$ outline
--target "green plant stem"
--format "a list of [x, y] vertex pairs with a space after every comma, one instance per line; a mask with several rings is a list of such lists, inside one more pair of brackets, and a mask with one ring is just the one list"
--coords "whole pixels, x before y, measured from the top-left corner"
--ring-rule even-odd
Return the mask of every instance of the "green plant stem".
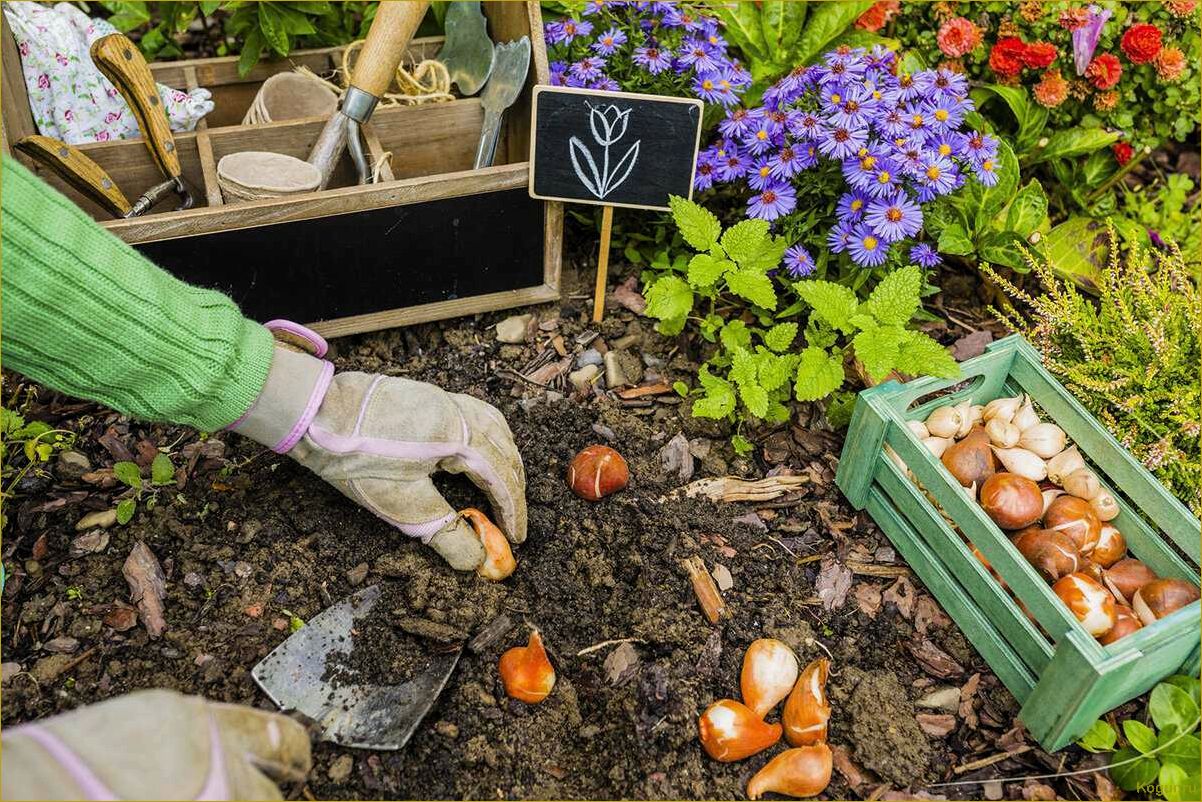
[[1151, 152], [1151, 147], [1145, 146], [1141, 152], [1130, 160], [1102, 184], [1085, 197], [1087, 204], [1091, 204], [1097, 201], [1101, 197], [1126, 175], [1143, 161]]

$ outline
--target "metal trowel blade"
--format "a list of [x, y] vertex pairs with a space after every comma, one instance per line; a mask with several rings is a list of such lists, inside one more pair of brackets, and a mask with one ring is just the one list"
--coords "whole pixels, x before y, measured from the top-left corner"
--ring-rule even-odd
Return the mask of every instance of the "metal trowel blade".
[[371, 611], [380, 597], [379, 586], [371, 586], [326, 609], [311, 619], [255, 666], [251, 676], [280, 709], [298, 711], [319, 723], [323, 739], [344, 746], [380, 750], [398, 750], [404, 746], [437, 699], [458, 662], [462, 647], [433, 657], [431, 665], [422, 673], [399, 685], [350, 684], [350, 678], [341, 678], [335, 683], [322, 678], [327, 672], [327, 657], [349, 652], [352, 646], [352, 628]]
[[437, 56], [447, 68], [451, 79], [464, 97], [474, 96], [488, 80], [493, 68], [493, 43], [487, 34], [487, 22], [482, 12], [479, 0], [456, 0], [449, 3], [444, 21], [445, 41]]

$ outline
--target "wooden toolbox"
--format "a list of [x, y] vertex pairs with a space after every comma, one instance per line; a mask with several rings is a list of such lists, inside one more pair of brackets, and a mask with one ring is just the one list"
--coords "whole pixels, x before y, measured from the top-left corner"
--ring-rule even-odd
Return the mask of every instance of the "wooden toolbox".
[[[891, 382], [863, 391], [857, 402], [837, 473], [837, 483], [856, 508], [867, 509], [898, 550], [1022, 705], [1020, 717], [1030, 733], [1048, 750], [1058, 750], [1083, 734], [1097, 717], [1145, 692], [1171, 673], [1199, 671], [1199, 605], [1198, 601], [1105, 647], [1089, 635], [997, 527], [905, 425], [907, 420], [925, 420], [935, 407], [970, 399], [975, 404], [1025, 392], [1064, 430], [1120, 501], [1121, 513], [1112, 523], [1124, 534], [1130, 552], [1160, 575], [1199, 583], [1200, 522], [1112, 437], [1042, 366], [1038, 353], [1018, 335], [993, 343], [984, 355], [964, 362], [960, 380], [925, 378], [903, 384]], [[930, 500], [883, 451], [885, 444], [893, 448], [921, 484], [958, 525], [964, 537], [950, 527]], [[1033, 622], [970, 551], [966, 541], [976, 545], [1032, 616]], [[932, 396], [953, 387], [955, 392]]]
[[[263, 149], [306, 158], [326, 119], [312, 118], [245, 126], [240, 123], [261, 85], [270, 75], [303, 66], [322, 76], [341, 66], [342, 48], [298, 51], [282, 61], [262, 62], [245, 77], [238, 77], [236, 57], [151, 64], [157, 82], [176, 88], [206, 87], [216, 106], [193, 133], [176, 134], [177, 147], [197, 208], [176, 212], [174, 195], [141, 217], [115, 220], [44, 169], [38, 174], [77, 201], [109, 230], [185, 281], [226, 291], [254, 319], [286, 318], [306, 323], [329, 337], [548, 301], [557, 299], [561, 260], [562, 204], [531, 199], [527, 191], [531, 86], [549, 82], [539, 3], [484, 2], [490, 35], [495, 42], [530, 36], [533, 52], [525, 89], [506, 115], [494, 167], [471, 169], [484, 114], [477, 97], [410, 107], [378, 107], [365, 131], [371, 163], [392, 153], [380, 183], [356, 187], [351, 159], [345, 153], [328, 189], [295, 197], [226, 204], [217, 185], [216, 162], [227, 153]], [[104, 168], [131, 199], [162, 180], [140, 138], [82, 145], [80, 149]], [[14, 41], [6, 26], [3, 41], [3, 117], [5, 146], [35, 130]], [[435, 55], [443, 42], [439, 37], [413, 40], [405, 64]]]

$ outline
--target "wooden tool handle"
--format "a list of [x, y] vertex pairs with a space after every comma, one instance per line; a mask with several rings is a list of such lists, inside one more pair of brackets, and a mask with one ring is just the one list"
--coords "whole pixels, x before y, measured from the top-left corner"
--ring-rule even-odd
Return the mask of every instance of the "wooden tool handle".
[[90, 51], [93, 62], [120, 92], [134, 113], [144, 140], [153, 160], [166, 178], [178, 178], [182, 171], [173, 135], [150, 68], [136, 45], [123, 34], [115, 33], [96, 40], [92, 45]]
[[366, 39], [354, 67], [351, 85], [376, 97], [382, 96], [387, 90], [393, 79], [406, 47], [420, 24], [429, 5], [428, 0], [383, 0], [379, 5]]
[[13, 145], [16, 149], [51, 170], [71, 186], [116, 217], [123, 217], [130, 211], [131, 205], [119, 188], [104, 169], [78, 149], [51, 137], [32, 135], [19, 140]]

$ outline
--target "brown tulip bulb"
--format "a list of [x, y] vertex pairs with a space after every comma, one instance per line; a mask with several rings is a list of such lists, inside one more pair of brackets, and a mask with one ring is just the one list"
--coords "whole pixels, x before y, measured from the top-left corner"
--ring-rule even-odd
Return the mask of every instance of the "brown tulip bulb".
[[1043, 508], [1043, 499], [1038, 486], [1034, 481], [1008, 472], [1001, 472], [989, 476], [981, 487], [979, 501], [984, 510], [999, 527], [1006, 530], [1022, 529], [1035, 523], [1039, 518]]
[[957, 481], [964, 487], [971, 487], [975, 484], [979, 486], [996, 471], [997, 461], [991, 447], [990, 439], [984, 428], [976, 424], [963, 439], [947, 448], [942, 454], [941, 461]]
[[825, 691], [825, 687], [830, 665], [829, 660], [820, 658], [808, 664], [803, 670], [786, 702], [782, 716], [786, 740], [793, 746], [809, 745], [826, 740], [827, 723], [831, 715], [831, 709]]
[[1084, 574], [1075, 573], [1058, 580], [1052, 587], [1053, 591], [1073, 614], [1089, 634], [1098, 637], [1105, 635], [1114, 625], [1116, 621], [1115, 603], [1113, 597], [1103, 586]]
[[762, 718], [789, 694], [797, 680], [799, 672], [798, 660], [792, 649], [780, 640], [761, 637], [752, 643], [745, 654], [741, 674], [741, 691], [744, 703]]
[[1073, 541], [1067, 535], [1053, 530], [1040, 530], [1032, 527], [1024, 530], [1012, 539], [1012, 543], [1024, 558], [1048, 581], [1054, 581], [1077, 571], [1080, 563], [1079, 555]]
[[759, 800], [768, 791], [796, 798], [812, 797], [821, 794], [830, 783], [833, 765], [833, 756], [829, 747], [824, 743], [786, 750], [775, 757], [753, 776], [747, 787], [748, 799]]
[[629, 480], [629, 471], [625, 460], [617, 451], [606, 446], [592, 445], [579, 452], [570, 463], [566, 480], [574, 493], [584, 499], [595, 501], [625, 488]]
[[1136, 591], [1145, 584], [1158, 578], [1156, 574], [1141, 561], [1131, 558], [1123, 558], [1105, 571], [1105, 584], [1117, 600], [1124, 604], [1130, 605]]
[[459, 513], [468, 521], [485, 550], [485, 559], [476, 572], [481, 576], [496, 581], [504, 579], [512, 574], [516, 567], [516, 562], [507, 539], [498, 527], [480, 510], [473, 508], [466, 508]]
[[723, 699], [712, 704], [699, 718], [699, 735], [704, 749], [711, 758], [723, 762], [737, 761], [751, 756], [775, 744], [781, 738], [782, 728], [780, 723], [767, 724], [746, 705], [733, 700]]
[[527, 646], [512, 647], [500, 657], [498, 668], [507, 696], [531, 704], [541, 702], [550, 694], [556, 679], [555, 673], [548, 658], [540, 635], [536, 630], [530, 633]]
[[1132, 602], [1133, 610], [1143, 625], [1147, 626], [1181, 608], [1186, 606], [1199, 599], [1199, 588], [1191, 582], [1178, 579], [1157, 579], [1144, 585], [1135, 592]]
[[1087, 555], [1095, 548], [1101, 533], [1101, 522], [1087, 500], [1069, 495], [1063, 495], [1052, 501], [1043, 518], [1043, 526], [1047, 529], [1062, 531], [1074, 540], [1081, 555]]
[[1127, 606], [1120, 604], [1115, 606], [1116, 622], [1109, 632], [1097, 639], [1103, 645], [1108, 645], [1142, 628], [1142, 624], [1136, 614]]
[[1125, 539], [1118, 528], [1107, 522], [1101, 525], [1098, 541], [1090, 555], [1092, 560], [1103, 568], [1108, 568], [1124, 557], [1126, 553], [1126, 546]]

